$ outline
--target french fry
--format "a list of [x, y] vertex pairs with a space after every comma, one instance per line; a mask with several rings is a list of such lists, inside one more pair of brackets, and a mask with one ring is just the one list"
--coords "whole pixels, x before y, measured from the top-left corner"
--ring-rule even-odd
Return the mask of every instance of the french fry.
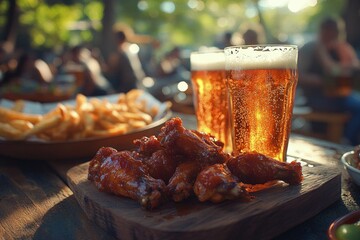
[[58, 127], [56, 129], [58, 130], [54, 131], [51, 131], [45, 132], [48, 137], [53, 141], [58, 141], [67, 140], [68, 138], [68, 131], [67, 133], [66, 129], [68, 126], [67, 122], [63, 123], [60, 123]]
[[110, 114], [105, 117], [105, 118], [114, 123], [123, 123], [127, 122], [127, 118], [120, 112], [114, 111], [113, 110]]
[[25, 120], [17, 119], [15, 120], [10, 121], [7, 123], [16, 129], [20, 131], [27, 131], [32, 128], [33, 128], [34, 125], [30, 122]]
[[77, 127], [80, 123], [81, 119], [80, 121], [80, 117], [79, 115], [76, 111], [72, 110], [69, 110], [70, 120], [73, 125], [73, 126]]
[[149, 124], [153, 121], [153, 118], [151, 117], [152, 116], [144, 112], [137, 112], [137, 114], [141, 119], [142, 120], [148, 125]]
[[143, 99], [139, 101], [139, 110], [142, 112], [146, 113], [147, 112], [146, 107], [147, 107], [147, 103], [145, 99]]
[[85, 132], [87, 133], [91, 132], [94, 128], [95, 124], [95, 120], [92, 114], [87, 112], [84, 112], [83, 114], [83, 118], [84, 122]]
[[9, 139], [22, 139], [22, 132], [19, 130], [13, 127], [9, 124], [5, 123], [0, 123], [0, 136]]
[[103, 119], [102, 119], [98, 121], [98, 125], [100, 125], [103, 129], [108, 130], [113, 128], [117, 126], [115, 124], [110, 122], [111, 121], [107, 121]]
[[129, 120], [127, 121], [134, 120], [143, 120], [141, 116], [139, 114], [130, 112], [124, 112], [120, 114], [127, 119]]
[[48, 118], [52, 116], [54, 116], [60, 114], [59, 110], [60, 111], [61, 110], [57, 107], [56, 107], [50, 111], [42, 116], [44, 117], [42, 118]]
[[26, 138], [32, 135], [35, 135], [48, 129], [52, 128], [56, 126], [63, 120], [62, 116], [61, 116], [57, 115], [59, 116], [54, 116], [43, 120], [34, 125], [34, 127], [22, 134], [22, 138]]
[[129, 107], [124, 103], [119, 103], [113, 106], [113, 110], [120, 112], [125, 112], [129, 111]]
[[47, 134], [43, 133], [41, 133], [37, 135], [38, 138], [46, 141], [53, 141], [52, 137]]
[[146, 122], [139, 120], [130, 120], [129, 123], [131, 126], [132, 127], [135, 129], [138, 129], [146, 126], [147, 125]]
[[9, 109], [2, 107], [0, 107], [0, 118], [6, 121], [17, 120], [17, 119], [26, 120], [32, 123], [36, 123], [40, 121], [42, 118], [42, 116], [37, 114], [30, 114], [22, 113]]
[[126, 95], [123, 93], [121, 93], [118, 98], [117, 103], [120, 104], [125, 104], [126, 102]]
[[108, 130], [94, 130], [88, 133], [90, 137], [97, 137], [112, 136], [126, 133], [127, 131], [127, 126], [123, 125], [120, 125]]
[[159, 112], [159, 108], [156, 106], [154, 106], [150, 109], [149, 114], [153, 117], [155, 117], [158, 113]]
[[130, 90], [126, 95], [126, 98], [127, 102], [133, 103], [134, 102], [139, 98], [139, 96], [143, 94], [144, 92], [143, 90], [137, 89], [132, 89], [134, 90]]
[[76, 103], [75, 107], [77, 111], [78, 112], [82, 111], [83, 104], [84, 105], [87, 101], [87, 100], [85, 96], [81, 94], [78, 94], [76, 97]]

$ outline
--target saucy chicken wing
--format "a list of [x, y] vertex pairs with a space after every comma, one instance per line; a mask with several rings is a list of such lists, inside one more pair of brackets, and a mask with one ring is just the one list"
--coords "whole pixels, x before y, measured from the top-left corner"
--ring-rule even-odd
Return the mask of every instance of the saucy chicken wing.
[[199, 133], [199, 132], [186, 129], [182, 126], [182, 122], [180, 118], [174, 118], [166, 122], [165, 126], [161, 130], [161, 132], [158, 137], [161, 143], [161, 145], [173, 154], [181, 154], [189, 157], [195, 160], [199, 164], [201, 168], [214, 164], [219, 163], [224, 163], [230, 156], [223, 151], [223, 144], [217, 145], [219, 141], [217, 141], [209, 135]]
[[229, 169], [241, 182], [251, 184], [262, 184], [274, 180], [281, 180], [291, 185], [295, 185], [301, 183], [303, 178], [302, 173], [302, 168], [300, 163], [294, 161], [290, 163], [282, 162], [277, 161], [262, 154], [254, 152], [247, 153], [243, 153], [235, 157], [229, 159], [226, 164]]
[[92, 161], [90, 162], [88, 179], [94, 182], [97, 188], [101, 191], [108, 192], [116, 195], [128, 197], [138, 201], [144, 208], [151, 209], [156, 207], [164, 200], [165, 183], [160, 179], [155, 179], [149, 175], [146, 167], [142, 161], [134, 159], [131, 152], [125, 151], [117, 152], [115, 149], [103, 147], [97, 153]]
[[148, 157], [152, 155], [155, 152], [159, 150], [163, 149], [160, 143], [156, 136], [152, 136], [148, 137], [145, 136], [140, 139], [137, 139], [132, 142], [137, 146], [136, 152], [137, 152], [143, 156]]
[[193, 161], [185, 161], [187, 162], [180, 163], [177, 167], [174, 174], [169, 181], [169, 183], [166, 188], [169, 196], [171, 198], [176, 202], [179, 202], [189, 197], [193, 192], [193, 186], [200, 169], [197, 163]]
[[208, 200], [216, 203], [221, 202], [225, 200], [236, 199], [249, 200], [252, 198], [242, 185], [238, 183], [238, 179], [234, 176], [231, 173], [225, 164], [214, 164], [203, 169], [198, 175], [195, 182], [194, 187], [194, 191], [199, 200], [199, 201], [203, 202]]
[[88, 180], [93, 181], [98, 188], [101, 188], [98, 185], [100, 181], [100, 171], [102, 163], [106, 160], [105, 159], [109, 157], [113, 154], [117, 152], [119, 152], [115, 149], [110, 147], [103, 147], [99, 149], [89, 164], [88, 176]]
[[151, 176], [156, 179], [162, 179], [166, 184], [173, 175], [178, 164], [178, 159], [177, 161], [176, 156], [172, 156], [162, 149], [157, 151], [153, 153], [150, 157], [143, 159], [143, 163], [146, 165], [150, 176]]
[[138, 147], [132, 153], [135, 159], [142, 161], [147, 167], [149, 173], [153, 178], [158, 179], [162, 179], [166, 184], [174, 173], [179, 161], [179, 157], [171, 154], [163, 148], [156, 136], [152, 136], [150, 137], [143, 137], [139, 139], [134, 140], [134, 144]]

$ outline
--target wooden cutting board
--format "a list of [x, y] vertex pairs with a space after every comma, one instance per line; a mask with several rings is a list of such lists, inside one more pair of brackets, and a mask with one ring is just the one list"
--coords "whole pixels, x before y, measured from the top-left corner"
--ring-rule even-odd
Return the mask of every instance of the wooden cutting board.
[[250, 202], [229, 201], [218, 204], [206, 203], [200, 203], [194, 198], [181, 203], [174, 203], [170, 202], [153, 211], [143, 210], [138, 203], [130, 199], [115, 196], [98, 191], [92, 183], [87, 180], [88, 162], [74, 167], [67, 172], [68, 182], [82, 208], [89, 218], [119, 239], [184, 239], [188, 240], [195, 239], [270, 239], [305, 221], [318, 213], [340, 198], [341, 190], [341, 176], [339, 170], [322, 165], [310, 164], [303, 166], [304, 181], [298, 186], [290, 186], [280, 183], [268, 189], [254, 193], [255, 199]]

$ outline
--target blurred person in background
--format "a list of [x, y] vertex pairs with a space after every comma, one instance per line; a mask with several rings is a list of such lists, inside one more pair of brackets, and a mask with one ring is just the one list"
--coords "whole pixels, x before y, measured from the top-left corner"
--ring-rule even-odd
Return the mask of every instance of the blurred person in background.
[[[137, 82], [144, 78], [145, 76], [144, 72], [141, 67], [139, 59], [130, 52], [129, 45], [126, 35], [124, 31], [119, 31], [116, 33], [117, 47], [116, 52], [111, 55], [107, 63], [106, 75], [113, 87], [116, 92], [127, 92], [132, 89], [137, 88]], [[132, 64], [130, 59], [134, 62]]]
[[177, 46], [174, 46], [167, 52], [164, 55], [159, 61], [156, 67], [155, 66], [156, 72], [154, 76], [159, 86], [163, 86], [161, 87], [172, 85], [182, 81], [189, 81], [190, 77], [190, 71], [186, 67], [184, 63], [184, 59], [182, 55], [181, 48]]
[[53, 74], [49, 66], [46, 62], [41, 59], [36, 57], [34, 53], [28, 52], [23, 52], [17, 60], [16, 67], [12, 70], [11, 70], [4, 76], [3, 80], [3, 84], [9, 83], [13, 81], [32, 81], [39, 84], [45, 84], [50, 83], [53, 79]]
[[95, 91], [95, 85], [94, 80], [88, 67], [85, 63], [82, 58], [82, 46], [75, 46], [70, 49], [68, 59], [65, 53], [64, 56], [63, 61], [60, 67], [59, 72], [61, 74], [69, 74], [73, 76], [75, 80], [75, 83], [77, 87], [77, 92], [89, 96]]
[[360, 127], [360, 94], [352, 89], [352, 81], [360, 81], [356, 77], [359, 70], [359, 61], [352, 46], [345, 41], [343, 29], [337, 20], [332, 18], [327, 18], [321, 22], [317, 40], [306, 44], [300, 49], [298, 66], [299, 74], [299, 86], [302, 90], [307, 101], [307, 105], [316, 111], [347, 112], [351, 115], [349, 120], [345, 127], [345, 137], [350, 144], [355, 145], [359, 143]]
[[139, 44], [146, 44], [155, 42], [152, 37], [145, 35], [139, 35], [135, 34], [131, 28], [127, 26], [123, 25], [115, 29], [116, 45], [116, 51], [109, 56], [106, 66], [105, 70], [106, 76], [109, 80], [113, 87], [116, 92], [127, 92], [133, 89], [139, 87], [146, 75], [138, 54], [140, 50]]
[[262, 44], [266, 43], [266, 38], [264, 30], [262, 26], [258, 24], [250, 23], [245, 23], [239, 28], [241, 29], [240, 31], [242, 39], [242, 44], [247, 45], [251, 45]]
[[158, 70], [157, 77], [163, 78], [175, 75], [177, 72], [177, 71], [181, 65], [180, 49], [179, 47], [175, 47], [165, 54], [165, 55], [158, 65]]
[[87, 96], [97, 96], [106, 95], [114, 92], [111, 85], [102, 73], [101, 67], [99, 62], [92, 56], [90, 50], [84, 47], [80, 46], [74, 46], [70, 51], [70, 56], [68, 60], [65, 56], [63, 59], [64, 62], [62, 64], [59, 71], [60, 74], [69, 74], [74, 76], [76, 84], [78, 88], [78, 92], [83, 94]]
[[91, 51], [87, 48], [83, 48], [81, 54], [81, 58], [89, 72], [91, 80], [94, 84], [95, 85], [93, 91], [90, 95], [95, 96], [100, 96], [109, 94], [114, 93], [114, 91], [111, 84], [110, 83], [105, 77], [102, 72], [102, 68], [100, 63], [96, 56], [93, 56]]
[[255, 30], [251, 29], [247, 29], [243, 34], [243, 38], [245, 46], [246, 45], [252, 45], [259, 44], [258, 35], [258, 34]]

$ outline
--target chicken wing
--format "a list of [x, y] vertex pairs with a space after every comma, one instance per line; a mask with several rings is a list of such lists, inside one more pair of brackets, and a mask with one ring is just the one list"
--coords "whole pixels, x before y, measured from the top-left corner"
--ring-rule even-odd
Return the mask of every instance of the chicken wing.
[[182, 126], [182, 122], [180, 118], [174, 118], [166, 122], [165, 126], [161, 130], [161, 132], [158, 136], [162, 146], [173, 154], [179, 154], [187, 156], [193, 159], [201, 166], [201, 168], [214, 164], [219, 163], [224, 163], [230, 156], [221, 150], [223, 150], [223, 145], [216, 145], [219, 143], [210, 136], [206, 136], [206, 134], [200, 134], [199, 132], [186, 129]]
[[215, 164], [210, 166], [209, 166], [202, 170], [197, 177], [194, 186], [194, 191], [199, 200], [199, 201], [203, 202], [209, 200], [215, 203], [221, 202], [225, 200], [236, 199], [249, 200], [252, 198], [242, 185], [238, 183], [238, 179], [233, 176], [225, 164]]
[[237, 176], [241, 182], [251, 184], [262, 184], [274, 180], [281, 180], [291, 185], [300, 184], [303, 178], [302, 173], [302, 168], [300, 163], [294, 161], [290, 163], [283, 162], [277, 161], [262, 154], [254, 152], [247, 153], [243, 153], [235, 157], [229, 159], [226, 163], [227, 166], [233, 175]]
[[106, 160], [105, 159], [109, 157], [113, 154], [117, 152], [119, 152], [115, 149], [110, 147], [103, 147], [99, 149], [89, 164], [88, 176], [88, 180], [93, 181], [98, 188], [100, 188], [100, 186], [97, 186], [100, 181], [100, 174], [99, 174], [101, 167], [102, 163]]
[[153, 153], [150, 157], [146, 158], [143, 159], [144, 164], [146, 165], [150, 176], [151, 176], [156, 179], [162, 179], [166, 184], [173, 175], [178, 164], [178, 160], [176, 156], [173, 156], [167, 153], [165, 150], [161, 149]]
[[137, 146], [136, 152], [146, 157], [148, 157], [152, 155], [155, 152], [162, 149], [162, 147], [159, 140], [158, 140], [156, 136], [152, 136], [148, 137], [145, 136], [140, 139], [136, 139], [132, 142]]
[[117, 152], [115, 149], [103, 147], [97, 153], [92, 161], [90, 162], [88, 179], [94, 182], [97, 188], [101, 191], [112, 193], [116, 195], [128, 197], [138, 201], [144, 208], [151, 209], [157, 207], [164, 199], [165, 183], [160, 179], [155, 179], [149, 175], [146, 167], [141, 160], [139, 161], [133, 158], [132, 153], [128, 151]]
[[138, 147], [132, 153], [133, 157], [138, 160], [143, 161], [145, 165], [146, 165], [150, 175], [151, 176], [156, 179], [162, 179], [166, 184], [174, 173], [179, 161], [179, 157], [171, 154], [163, 148], [160, 142], [155, 135], [150, 137], [143, 137], [139, 139], [134, 140], [134, 144]]
[[189, 197], [193, 192], [193, 186], [200, 169], [197, 163], [193, 161], [185, 161], [187, 162], [180, 163], [177, 167], [174, 174], [169, 181], [169, 183], [166, 188], [169, 196], [171, 198], [176, 202], [179, 202]]

